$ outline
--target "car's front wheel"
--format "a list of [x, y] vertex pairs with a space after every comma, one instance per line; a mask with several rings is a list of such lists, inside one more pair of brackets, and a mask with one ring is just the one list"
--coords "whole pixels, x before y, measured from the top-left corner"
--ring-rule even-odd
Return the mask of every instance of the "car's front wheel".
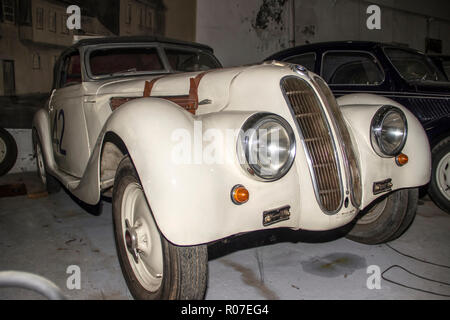
[[448, 213], [450, 213], [450, 137], [443, 140], [432, 149], [432, 174], [431, 179], [428, 190], [429, 194], [434, 202], [442, 209]]
[[120, 163], [116, 173], [113, 191], [113, 210], [114, 232], [117, 251], [123, 274], [129, 289], [134, 298], [151, 300], [160, 299], [203, 299], [206, 290], [208, 258], [206, 245], [186, 247], [175, 246], [165, 239], [159, 230], [141, 185], [139, 178], [130, 158], [126, 156]]
[[366, 244], [377, 244], [384, 243], [395, 240], [405, 232], [411, 224], [414, 219], [417, 210], [418, 200], [418, 188], [412, 189], [404, 189], [395, 191], [374, 203], [360, 213], [354, 223], [353, 227], [347, 235], [348, 238], [354, 241]]

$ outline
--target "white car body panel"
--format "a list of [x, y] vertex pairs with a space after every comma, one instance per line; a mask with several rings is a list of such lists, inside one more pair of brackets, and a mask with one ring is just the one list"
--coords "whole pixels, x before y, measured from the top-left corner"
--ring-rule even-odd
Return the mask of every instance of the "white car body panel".
[[[111, 97], [142, 97], [146, 81], [155, 77], [129, 77], [122, 79], [90, 81], [78, 86], [82, 93], [82, 107], [69, 104], [67, 114], [75, 117], [67, 133], [67, 156], [63, 160], [52, 148], [50, 117], [47, 109], [40, 110], [35, 116], [34, 126], [43, 145], [43, 151], [48, 168], [76, 197], [89, 204], [99, 203], [101, 194], [100, 167], [105, 135], [113, 133], [122, 140], [127, 149], [140, 178], [143, 188], [159, 229], [169, 241], [177, 245], [194, 245], [214, 241], [244, 232], [281, 227], [319, 231], [333, 229], [351, 222], [358, 212], [382, 194], [373, 195], [372, 188], [374, 182], [392, 178], [393, 190], [420, 186], [427, 183], [430, 176], [431, 160], [427, 138], [419, 122], [407, 109], [388, 99], [370, 95], [342, 97], [338, 100], [354, 141], [361, 170], [363, 191], [361, 208], [343, 206], [335, 215], [324, 214], [316, 199], [306, 156], [296, 124], [280, 88], [280, 80], [286, 76], [295, 76], [310, 81], [310, 74], [300, 75], [287, 64], [274, 63], [211, 71], [202, 78], [198, 90], [198, 100], [208, 102], [200, 105], [195, 116], [170, 101], [152, 97], [131, 100], [113, 112], [108, 104]], [[182, 128], [194, 135], [195, 121], [202, 121], [202, 133], [207, 132], [209, 128], [239, 130], [247, 119], [256, 112], [271, 112], [283, 117], [294, 129], [296, 141], [296, 158], [293, 166], [283, 178], [274, 182], [261, 182], [249, 176], [238, 163], [235, 142], [223, 145], [223, 153], [235, 160], [222, 164], [174, 164], [171, 159], [175, 143], [171, 138], [174, 131]], [[393, 158], [381, 158], [374, 152], [370, 142], [370, 122], [377, 109], [386, 104], [395, 105], [406, 114], [408, 122], [408, 137], [404, 151], [411, 161], [403, 167], [397, 166]], [[167, 75], [156, 81], [151, 96], [183, 95], [189, 91], [189, 79], [196, 76], [199, 72]], [[286, 206], [290, 206], [290, 219], [265, 227], [262, 223], [262, 212]], [[250, 198], [247, 203], [237, 206], [230, 200], [230, 191], [236, 184], [242, 184], [249, 190]], [[64, 99], [62, 91], [54, 94], [53, 98]], [[342, 181], [346, 181], [345, 171], [341, 160]], [[77, 106], [79, 113], [69, 113]]]

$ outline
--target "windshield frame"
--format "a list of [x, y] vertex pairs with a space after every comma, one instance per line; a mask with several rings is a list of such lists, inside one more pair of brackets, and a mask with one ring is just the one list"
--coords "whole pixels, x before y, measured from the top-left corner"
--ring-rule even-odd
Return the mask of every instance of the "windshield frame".
[[[141, 42], [137, 43], [113, 43], [88, 46], [82, 49], [84, 68], [86, 81], [92, 81], [128, 77], [133, 76], [156, 75], [161, 74], [182, 73], [182, 71], [173, 70], [170, 65], [165, 52], [165, 49], [173, 49], [190, 52], [200, 52], [209, 56], [216, 62], [218, 66], [222, 67], [222, 66], [216, 57], [209, 51], [187, 46], [150, 42]], [[98, 50], [125, 48], [143, 48], [141, 47], [150, 48], [156, 48], [159, 57], [163, 67], [161, 70], [149, 71], [142, 71], [119, 74], [107, 75], [93, 75], [90, 66], [90, 55], [94, 52]]]
[[419, 82], [424, 83], [424, 82], [431, 83], [449, 83], [448, 79], [443, 81], [439, 80], [425, 79], [424, 80], [418, 79], [409, 79], [405, 78], [404, 74], [400, 72], [400, 71], [392, 60], [390, 56], [387, 51], [391, 49], [396, 50], [402, 51], [407, 53], [421, 57], [425, 61], [435, 69], [436, 73], [440, 73], [443, 78], [446, 78], [442, 72], [432, 59], [425, 54], [419, 51], [408, 48], [400, 48], [392, 46], [386, 46], [382, 48], [384, 54], [391, 65], [399, 76], [405, 81], [409, 83], [415, 83]]

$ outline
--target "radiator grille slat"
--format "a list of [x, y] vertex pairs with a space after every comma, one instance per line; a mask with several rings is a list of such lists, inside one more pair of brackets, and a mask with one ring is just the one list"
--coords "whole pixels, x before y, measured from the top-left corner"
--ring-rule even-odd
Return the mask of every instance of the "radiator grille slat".
[[293, 77], [289, 77], [282, 80], [282, 88], [295, 116], [299, 127], [307, 157], [310, 159], [310, 170], [317, 198], [323, 209], [330, 213], [336, 211], [340, 208], [343, 197], [339, 172], [338, 168], [339, 166], [332, 135], [326, 118], [322, 110], [320, 103], [313, 90], [307, 82], [299, 78]]

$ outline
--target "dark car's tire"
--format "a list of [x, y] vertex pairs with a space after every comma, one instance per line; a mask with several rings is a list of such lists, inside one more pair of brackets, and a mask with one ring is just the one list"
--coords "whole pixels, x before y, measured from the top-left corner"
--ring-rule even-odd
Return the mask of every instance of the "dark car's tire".
[[448, 213], [450, 213], [450, 137], [447, 137], [435, 146], [432, 150], [432, 168], [431, 179], [428, 190], [430, 196], [437, 206]]
[[355, 220], [352, 228], [346, 237], [351, 240], [366, 244], [380, 244], [395, 240], [399, 237], [406, 231], [413, 221], [417, 210], [418, 200], [418, 188], [406, 189], [395, 191], [366, 208]]
[[17, 146], [15, 141], [13, 137], [9, 132], [2, 128], [0, 128], [0, 176], [4, 175], [9, 172], [14, 165], [16, 161], [17, 157]]
[[157, 226], [141, 185], [139, 178], [130, 158], [126, 155], [120, 163], [115, 177], [112, 202], [115, 242], [121, 268], [129, 289], [135, 299], [157, 300], [162, 299], [203, 299], [206, 290], [208, 258], [206, 245], [186, 247], [175, 246], [165, 239]]
[[37, 169], [37, 174], [49, 194], [53, 194], [59, 192], [61, 189], [61, 185], [59, 181], [54, 177], [50, 174], [48, 172], [42, 150], [42, 145], [37, 134], [33, 128], [32, 138], [35, 157], [36, 161]]

